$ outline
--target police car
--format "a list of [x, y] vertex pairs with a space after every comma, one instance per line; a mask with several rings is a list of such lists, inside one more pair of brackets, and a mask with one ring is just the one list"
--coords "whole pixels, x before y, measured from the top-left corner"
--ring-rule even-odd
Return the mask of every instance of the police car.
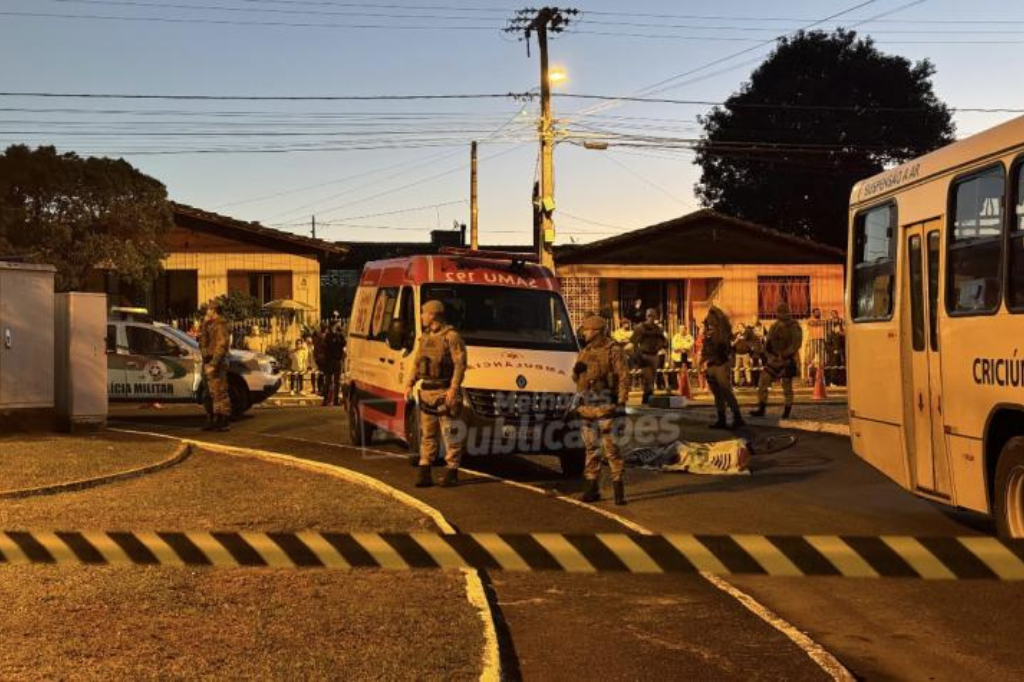
[[[166, 402], [203, 403], [207, 398], [205, 384], [202, 380], [202, 362], [198, 342], [183, 331], [169, 325], [154, 321], [143, 308], [115, 308], [111, 309], [108, 319], [106, 346], [108, 362], [108, 394], [110, 402]], [[237, 416], [276, 393], [282, 382], [276, 361], [269, 355], [231, 349], [229, 359], [228, 383], [233, 415]]]

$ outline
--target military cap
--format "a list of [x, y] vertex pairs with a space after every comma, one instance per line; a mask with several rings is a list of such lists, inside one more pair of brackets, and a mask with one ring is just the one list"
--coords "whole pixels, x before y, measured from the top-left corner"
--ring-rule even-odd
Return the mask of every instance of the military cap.
[[430, 300], [423, 304], [422, 309], [424, 313], [444, 314], [445, 310], [444, 305], [440, 300]]
[[583, 321], [582, 328], [586, 330], [603, 331], [606, 327], [607, 321], [602, 317], [598, 315], [590, 315]]

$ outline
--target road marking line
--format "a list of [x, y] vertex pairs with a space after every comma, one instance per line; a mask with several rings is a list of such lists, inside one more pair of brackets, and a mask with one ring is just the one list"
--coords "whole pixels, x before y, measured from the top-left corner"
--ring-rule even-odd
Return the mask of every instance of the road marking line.
[[663, 569], [640, 547], [626, 535], [620, 534], [598, 533], [597, 538], [626, 565], [629, 570], [634, 573], [664, 573]]
[[879, 574], [855, 551], [841, 538], [837, 536], [805, 536], [805, 540], [818, 551], [841, 572], [843, 576], [851, 578], [878, 578]]
[[1024, 580], [1024, 562], [994, 538], [984, 537], [961, 537], [958, 541], [963, 545], [996, 574], [1000, 578], [1004, 580]]
[[531, 535], [567, 572], [589, 573], [597, 573], [595, 568], [563, 535], [552, 533], [535, 533]]
[[771, 576], [800, 577], [805, 574], [787, 557], [764, 536], [746, 535], [732, 535], [733, 540], [751, 555], [765, 570]]
[[925, 579], [956, 579], [955, 574], [951, 571], [925, 547], [914, 538], [906, 537], [882, 536], [881, 539]]

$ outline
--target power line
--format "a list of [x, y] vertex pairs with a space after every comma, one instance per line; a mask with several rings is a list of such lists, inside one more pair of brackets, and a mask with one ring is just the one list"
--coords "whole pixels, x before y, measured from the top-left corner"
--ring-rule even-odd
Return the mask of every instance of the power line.
[[0, 11], [0, 16], [28, 18], [50, 18], [76, 20], [174, 24], [185, 25], [204, 25], [332, 29], [377, 30], [446, 31], [498, 31], [501, 27], [496, 25], [480, 26], [428, 25], [416, 24], [369, 24], [326, 22], [296, 22], [214, 19], [179, 17], [154, 17], [111, 15], [51, 13], [40, 12]]

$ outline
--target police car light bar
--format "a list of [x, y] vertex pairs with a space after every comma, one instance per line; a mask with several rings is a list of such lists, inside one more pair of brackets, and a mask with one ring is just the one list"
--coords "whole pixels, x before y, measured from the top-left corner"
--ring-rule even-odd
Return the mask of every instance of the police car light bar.
[[467, 257], [477, 257], [486, 259], [505, 260], [524, 262], [538, 263], [539, 261], [537, 254], [530, 252], [512, 252], [488, 250], [474, 250], [470, 248], [462, 247], [451, 247], [447, 246], [440, 248], [439, 253], [443, 255], [449, 255]]

